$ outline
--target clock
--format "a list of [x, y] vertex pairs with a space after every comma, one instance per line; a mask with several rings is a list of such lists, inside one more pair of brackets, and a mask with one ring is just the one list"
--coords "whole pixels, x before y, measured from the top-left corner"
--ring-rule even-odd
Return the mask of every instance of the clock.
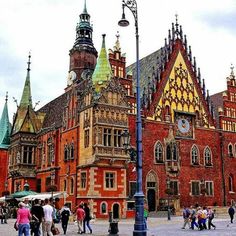
[[179, 118], [177, 122], [177, 124], [178, 128], [181, 133], [185, 133], [189, 132], [190, 126], [190, 124], [188, 120], [184, 118]]
[[181, 138], [193, 138], [193, 116], [192, 114], [184, 113], [177, 113], [176, 111], [175, 116], [175, 136]]

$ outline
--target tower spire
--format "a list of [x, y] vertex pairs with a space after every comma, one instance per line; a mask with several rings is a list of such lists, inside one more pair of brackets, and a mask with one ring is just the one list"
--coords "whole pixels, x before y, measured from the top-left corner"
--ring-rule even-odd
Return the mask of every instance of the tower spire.
[[8, 148], [8, 147], [10, 143], [10, 134], [11, 126], [9, 121], [8, 110], [8, 104], [7, 106], [8, 98], [8, 92], [6, 92], [5, 104], [3, 110], [0, 122], [0, 148]]
[[84, 0], [84, 7], [83, 14], [88, 14], [87, 11], [86, 0]]
[[29, 106], [32, 107], [32, 99], [31, 94], [30, 77], [30, 69], [31, 71], [30, 67], [31, 61], [30, 62], [31, 57], [31, 53], [29, 52], [28, 60], [27, 64], [28, 64], [27, 70], [27, 74], [24, 87], [21, 99], [20, 104], [19, 106], [21, 107], [25, 107]]

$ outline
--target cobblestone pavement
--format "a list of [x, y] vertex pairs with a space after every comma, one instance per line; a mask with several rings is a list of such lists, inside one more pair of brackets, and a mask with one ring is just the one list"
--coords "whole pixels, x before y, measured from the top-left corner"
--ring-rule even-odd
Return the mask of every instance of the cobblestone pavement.
[[[229, 223], [229, 219], [226, 217], [217, 218], [213, 221], [216, 226], [216, 230], [206, 230], [202, 231], [187, 229], [181, 229], [184, 220], [180, 217], [172, 217], [170, 221], [165, 218], [148, 218], [148, 227], [147, 236], [179, 236], [185, 235], [187, 236], [192, 235], [209, 236], [207, 235], [222, 236], [236, 236], [236, 221], [232, 224]], [[82, 234], [84, 235], [105, 236], [109, 235], [108, 230], [109, 225], [108, 221], [100, 220], [95, 221], [90, 223], [93, 229], [93, 234]], [[119, 236], [132, 236], [134, 221], [129, 219], [130, 220], [121, 220], [118, 225], [119, 229]], [[17, 236], [17, 233], [13, 227], [15, 220], [9, 219], [7, 224], [0, 224], [0, 236]], [[68, 226], [68, 230], [67, 235], [73, 236], [77, 235], [77, 226], [71, 222]], [[63, 235], [62, 233], [61, 224], [56, 224], [62, 234], [59, 235]]]

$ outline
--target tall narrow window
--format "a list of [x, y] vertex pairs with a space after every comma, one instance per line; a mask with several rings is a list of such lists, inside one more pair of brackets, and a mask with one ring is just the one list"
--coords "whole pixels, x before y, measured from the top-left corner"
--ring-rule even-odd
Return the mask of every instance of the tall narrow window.
[[110, 172], [106, 172], [105, 175], [105, 187], [108, 188], [114, 188], [115, 186], [115, 173]]
[[74, 159], [74, 144], [72, 142], [70, 152], [70, 158], [73, 159]]
[[103, 145], [106, 146], [111, 146], [111, 131], [113, 130], [105, 128], [104, 130], [103, 137]]
[[155, 155], [154, 153], [155, 157], [155, 163], [162, 163], [163, 161], [163, 150], [162, 146], [160, 142], [156, 142], [158, 143], [155, 145]]
[[192, 181], [191, 184], [191, 194], [194, 196], [200, 195], [200, 182], [198, 181]]
[[68, 159], [68, 146], [66, 144], [64, 147], [64, 160], [67, 161]]
[[115, 129], [114, 132], [114, 147], [121, 147], [121, 130], [119, 130]]
[[212, 166], [212, 162], [211, 151], [209, 147], [206, 147], [204, 153], [205, 165], [208, 166]]
[[199, 165], [199, 156], [198, 149], [195, 145], [192, 147], [191, 154], [191, 163], [194, 165]]
[[84, 135], [84, 146], [85, 148], [89, 147], [89, 129], [87, 129], [83, 132], [85, 132]]
[[170, 185], [171, 193], [174, 195], [178, 195], [179, 194], [178, 181], [172, 181], [174, 180], [170, 181]]
[[228, 147], [228, 151], [229, 157], [233, 157], [233, 148], [232, 144], [229, 144]]
[[169, 161], [172, 159], [171, 156], [171, 148], [169, 144], [168, 144], [166, 148], [166, 160]]
[[73, 194], [74, 192], [74, 180], [75, 179], [71, 178], [70, 183], [70, 194]]
[[230, 192], [234, 192], [234, 186], [233, 181], [233, 177], [231, 174], [229, 177], [229, 190]]
[[85, 189], [86, 187], [86, 183], [87, 179], [86, 176], [86, 172], [81, 172], [81, 188]]
[[213, 181], [207, 181], [205, 182], [206, 194], [208, 196], [213, 196]]

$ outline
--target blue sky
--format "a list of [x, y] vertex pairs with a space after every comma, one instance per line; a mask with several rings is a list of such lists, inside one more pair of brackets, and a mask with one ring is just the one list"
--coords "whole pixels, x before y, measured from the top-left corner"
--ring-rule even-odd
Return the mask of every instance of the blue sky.
[[[84, 0], [0, 0], [0, 113], [2, 112], [6, 90], [9, 94], [9, 103], [8, 101], [10, 120], [16, 109], [16, 105], [13, 101], [13, 97], [20, 100], [26, 74], [28, 52], [31, 51], [32, 59], [31, 83], [33, 102], [41, 101], [37, 109], [63, 93], [66, 84], [69, 65], [69, 51], [72, 47], [75, 40], [75, 30], [76, 24], [79, 20], [79, 15], [83, 9]], [[164, 45], [164, 38], [168, 36], [168, 31], [171, 27], [171, 23], [175, 21], [175, 16], [177, 12], [179, 21], [183, 28], [183, 32], [187, 35], [188, 43], [192, 48], [192, 55], [196, 56], [197, 66], [201, 68], [201, 73], [211, 94], [222, 91], [226, 88], [226, 77], [230, 74], [230, 64], [236, 65], [236, 0], [227, 0], [223, 2], [219, 0], [181, 0], [177, 1], [173, 0], [137, 0], [138, 6], [140, 45], [140, 58], [153, 52]], [[101, 47], [102, 33], [107, 34], [106, 43], [107, 49], [113, 47], [116, 39], [115, 35], [119, 30], [122, 52], [126, 53], [127, 59], [127, 64], [133, 63], [135, 59], [135, 32], [133, 16], [127, 8], [126, 15], [130, 22], [130, 26], [126, 28], [121, 28], [116, 24], [121, 17], [121, 0], [87, 0], [87, 7], [94, 28], [93, 38], [95, 46], [99, 53]]]

